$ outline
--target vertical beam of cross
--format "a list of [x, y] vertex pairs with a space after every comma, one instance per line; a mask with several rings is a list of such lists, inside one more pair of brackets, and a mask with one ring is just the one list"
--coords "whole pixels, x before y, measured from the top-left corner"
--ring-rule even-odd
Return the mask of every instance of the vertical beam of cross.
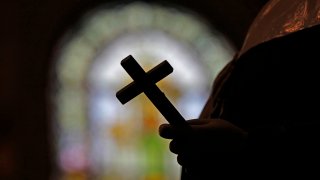
[[120, 102], [124, 104], [139, 94], [143, 92], [160, 112], [171, 125], [176, 128], [182, 130], [189, 130], [190, 127], [183, 117], [176, 109], [161, 90], [157, 87], [156, 83], [169, 74], [174, 70], [169, 63], [165, 61], [155, 67], [147, 73], [146, 73], [133, 57], [130, 55], [121, 61], [122, 68], [123, 67], [134, 81], [119, 91], [118, 91], [116, 95]]

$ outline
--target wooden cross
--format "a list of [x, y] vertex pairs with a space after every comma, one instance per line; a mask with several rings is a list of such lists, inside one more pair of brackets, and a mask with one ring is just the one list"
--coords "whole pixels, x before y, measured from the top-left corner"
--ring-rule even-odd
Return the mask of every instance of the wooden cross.
[[172, 67], [167, 61], [164, 61], [158, 65], [148, 72], [146, 73], [133, 57], [130, 55], [120, 62], [122, 66], [132, 78], [134, 81], [117, 92], [116, 96], [122, 104], [125, 104], [136, 96], [143, 92], [160, 112], [165, 118], [172, 126], [181, 130], [186, 130], [190, 129], [190, 127], [182, 116], [171, 103], [167, 98], [163, 92], [157, 87], [156, 83], [174, 71]]

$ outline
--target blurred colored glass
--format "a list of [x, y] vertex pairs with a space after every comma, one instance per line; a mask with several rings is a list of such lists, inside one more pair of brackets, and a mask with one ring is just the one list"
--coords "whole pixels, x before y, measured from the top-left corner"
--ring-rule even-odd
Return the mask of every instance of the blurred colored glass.
[[208, 96], [213, 79], [221, 69], [232, 57], [234, 53], [233, 48], [221, 34], [210, 28], [197, 16], [191, 13], [183, 12], [173, 8], [141, 3], [133, 3], [125, 5], [113, 7], [101, 7], [86, 14], [83, 18], [74, 28], [69, 31], [61, 42], [57, 56], [57, 62], [54, 74], [55, 79], [52, 91], [52, 99], [54, 106], [54, 128], [58, 169], [54, 176], [58, 179], [77, 180], [91, 179], [130, 180], [170, 180], [179, 179], [180, 168], [176, 162], [175, 156], [169, 152], [168, 141], [160, 138], [157, 133], [159, 124], [166, 122], [163, 118], [144, 95], [140, 95], [125, 105], [121, 105], [115, 97], [115, 92], [131, 82], [130, 78], [120, 65], [120, 61], [130, 54], [136, 58], [146, 71], [164, 60], [168, 60], [174, 69], [173, 73], [157, 84], [187, 120], [197, 118]]

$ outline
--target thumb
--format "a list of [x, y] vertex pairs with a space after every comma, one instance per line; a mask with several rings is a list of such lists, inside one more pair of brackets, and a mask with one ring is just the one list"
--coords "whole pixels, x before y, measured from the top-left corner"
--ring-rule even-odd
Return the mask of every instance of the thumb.
[[215, 125], [214, 121], [218, 121], [214, 119], [194, 119], [192, 120], [188, 120], [188, 124], [191, 126], [192, 132], [193, 133], [205, 133], [209, 131], [209, 130], [211, 131], [215, 129], [214, 123]]
[[169, 124], [161, 124], [159, 127], [159, 135], [164, 138], [167, 139], [172, 139], [176, 137], [176, 132], [174, 128]]

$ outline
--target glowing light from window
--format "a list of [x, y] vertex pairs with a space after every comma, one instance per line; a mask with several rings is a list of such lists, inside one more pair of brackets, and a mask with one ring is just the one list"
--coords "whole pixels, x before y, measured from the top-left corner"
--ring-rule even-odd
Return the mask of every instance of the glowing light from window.
[[145, 97], [140, 96], [123, 107], [115, 97], [115, 92], [131, 81], [124, 71], [120, 66], [120, 61], [129, 54], [133, 55], [146, 70], [156, 65], [163, 60], [168, 60], [174, 68], [174, 73], [167, 77], [158, 84], [186, 119], [197, 118], [209, 92], [210, 87], [215, 76], [233, 55], [233, 50], [221, 34], [209, 28], [197, 17], [192, 14], [165, 7], [140, 3], [134, 3], [113, 8], [100, 8], [92, 11], [85, 16], [79, 24], [77, 29], [73, 29], [62, 44], [57, 58], [56, 75], [56, 89], [53, 93], [53, 100], [55, 104], [55, 118], [57, 125], [55, 130], [57, 139], [57, 159], [60, 170], [59, 177], [67, 179], [164, 179], [179, 179], [179, 167], [175, 160], [175, 156], [168, 152], [168, 142], [157, 136], [157, 128], [159, 124], [165, 122], [163, 118]]

